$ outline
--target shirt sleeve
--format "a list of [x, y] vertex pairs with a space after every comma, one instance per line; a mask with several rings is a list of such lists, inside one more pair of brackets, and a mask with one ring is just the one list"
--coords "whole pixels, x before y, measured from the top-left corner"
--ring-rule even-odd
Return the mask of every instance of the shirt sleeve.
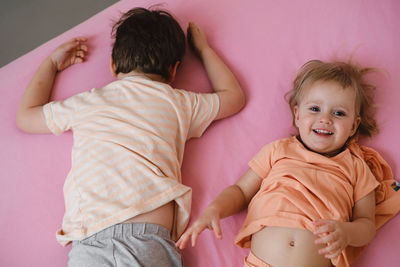
[[379, 182], [378, 182], [365, 161], [360, 159], [356, 164], [355, 169], [356, 167], [357, 173], [356, 182], [354, 186], [353, 196], [355, 203], [364, 197], [376, 188], [379, 184]]
[[264, 146], [253, 158], [248, 164], [251, 169], [255, 172], [256, 172], [258, 176], [262, 178], [266, 178], [272, 167], [273, 163], [273, 154], [276, 146], [276, 142], [274, 142]]
[[187, 92], [187, 96], [189, 97], [191, 105], [191, 115], [190, 124], [188, 132], [188, 139], [194, 137], [200, 137], [215, 118], [219, 110], [219, 98], [217, 94], [213, 93], [197, 93]]
[[74, 116], [76, 109], [75, 100], [76, 96], [74, 96], [62, 101], [54, 101], [47, 104], [43, 106], [43, 110], [45, 117], [47, 126], [53, 134], [58, 135], [66, 131], [71, 129], [74, 120]]

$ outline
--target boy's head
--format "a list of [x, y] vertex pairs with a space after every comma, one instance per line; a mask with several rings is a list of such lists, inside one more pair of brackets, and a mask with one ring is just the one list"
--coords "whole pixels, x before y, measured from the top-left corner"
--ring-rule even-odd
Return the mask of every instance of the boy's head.
[[149, 10], [142, 8], [134, 8], [124, 14], [118, 22], [114, 25], [112, 30], [115, 41], [112, 52], [112, 60], [115, 67], [115, 74], [122, 73], [128, 73], [132, 71], [137, 71], [145, 73], [161, 75], [165, 80], [170, 81], [173, 68], [177, 63], [181, 62], [185, 52], [186, 43], [184, 33], [180, 26], [174, 18], [168, 12], [160, 10]]
[[[373, 69], [367, 68], [363, 68], [349, 63], [339, 62], [324, 62], [317, 60], [312, 60], [303, 65], [293, 82], [293, 89], [288, 93], [289, 97], [289, 102], [293, 117], [294, 124], [296, 124], [295, 112], [306, 94], [313, 88], [314, 92], [317, 84], [325, 83], [335, 84], [344, 91], [352, 90], [351, 94], [354, 94], [354, 106], [355, 118], [359, 118], [359, 124], [354, 134], [358, 133], [362, 135], [371, 136], [377, 131], [377, 127], [376, 122], [373, 116], [373, 91], [375, 87], [365, 82], [365, 75]], [[338, 91], [338, 97], [341, 92]]]

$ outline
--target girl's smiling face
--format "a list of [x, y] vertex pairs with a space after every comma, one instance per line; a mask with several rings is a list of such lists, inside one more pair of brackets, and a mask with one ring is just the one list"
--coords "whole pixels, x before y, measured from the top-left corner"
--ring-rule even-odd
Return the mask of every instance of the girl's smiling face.
[[294, 108], [295, 124], [297, 126], [301, 140], [307, 148], [315, 152], [329, 156], [333, 156], [339, 153], [346, 142], [356, 131], [360, 121], [360, 117], [356, 111], [356, 92], [351, 88], [343, 88], [339, 83], [332, 81], [317, 81], [304, 90], [299, 102]]

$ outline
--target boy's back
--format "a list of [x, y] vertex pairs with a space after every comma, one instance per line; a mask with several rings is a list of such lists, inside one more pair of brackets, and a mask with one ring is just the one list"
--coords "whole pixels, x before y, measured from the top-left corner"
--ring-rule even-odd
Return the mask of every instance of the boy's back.
[[74, 145], [72, 151], [72, 167], [64, 186], [64, 193], [66, 204], [66, 212], [63, 223], [63, 229], [58, 232], [57, 239], [64, 245], [73, 240], [80, 240], [108, 227], [149, 211], [149, 207], [157, 208], [174, 200], [178, 203], [176, 226], [174, 233], [180, 235], [185, 227], [190, 211], [191, 189], [181, 184], [181, 167], [185, 143], [188, 138], [199, 137], [213, 120], [218, 112], [219, 101], [217, 94], [198, 94], [182, 90], [173, 89], [167, 84], [153, 81], [143, 75], [125, 77], [100, 89], [95, 89], [72, 97], [64, 101], [52, 102], [43, 107], [47, 123], [54, 134], [59, 134], [64, 131], [72, 129], [74, 133]]

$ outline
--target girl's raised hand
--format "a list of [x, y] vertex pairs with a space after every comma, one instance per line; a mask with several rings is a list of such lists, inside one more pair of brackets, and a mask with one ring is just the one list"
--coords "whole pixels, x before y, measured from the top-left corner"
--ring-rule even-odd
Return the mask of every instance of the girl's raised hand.
[[83, 37], [76, 37], [62, 44], [58, 47], [50, 54], [50, 58], [53, 64], [57, 71], [61, 71], [70, 66], [77, 63], [82, 63], [88, 51], [88, 47], [83, 43], [87, 41], [87, 38]]
[[190, 239], [193, 247], [195, 246], [197, 241], [198, 237], [203, 230], [207, 228], [214, 231], [215, 236], [219, 239], [222, 239], [222, 234], [220, 226], [220, 219], [219, 212], [215, 209], [211, 207], [207, 207], [206, 209], [200, 217], [185, 231], [176, 243], [176, 246], [180, 249], [184, 249]]

